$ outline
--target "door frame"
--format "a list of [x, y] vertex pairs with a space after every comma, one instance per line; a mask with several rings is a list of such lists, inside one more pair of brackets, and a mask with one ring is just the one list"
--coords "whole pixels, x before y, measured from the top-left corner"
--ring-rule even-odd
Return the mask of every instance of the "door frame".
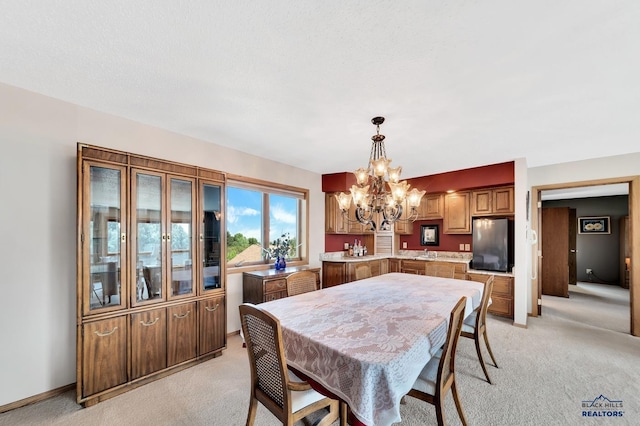
[[[541, 192], [545, 190], [562, 189], [611, 184], [628, 183], [629, 187], [628, 201], [629, 209], [629, 228], [631, 259], [631, 268], [629, 288], [630, 292], [630, 334], [634, 336], [640, 336], [640, 232], [634, 232], [640, 229], [640, 176], [628, 176], [624, 177], [563, 183], [535, 186], [531, 188], [531, 228], [533, 235], [541, 236], [540, 228], [541, 224]], [[538, 316], [541, 301], [539, 277], [541, 277], [542, 264], [541, 259], [541, 240], [531, 244], [532, 273], [531, 277], [531, 300], [530, 315], [534, 317]]]

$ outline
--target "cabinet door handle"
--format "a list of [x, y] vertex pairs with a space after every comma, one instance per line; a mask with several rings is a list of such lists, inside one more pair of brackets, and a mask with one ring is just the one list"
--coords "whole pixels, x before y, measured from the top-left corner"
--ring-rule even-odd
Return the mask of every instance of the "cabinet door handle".
[[213, 307], [211, 307], [205, 306], [205, 309], [210, 312], [212, 312], [216, 310], [219, 306], [219, 303], [217, 304]]
[[113, 330], [106, 332], [94, 331], [94, 332], [97, 336], [102, 337], [108, 336], [114, 333], [118, 327], [116, 325], [113, 329]]
[[188, 311], [184, 314], [179, 314], [175, 313], [173, 314], [175, 318], [183, 318], [187, 317], [190, 313], [190, 311]]
[[140, 323], [144, 326], [151, 326], [155, 324], [159, 319], [159, 317], [158, 317], [154, 320], [149, 322], [145, 322], [141, 320]]

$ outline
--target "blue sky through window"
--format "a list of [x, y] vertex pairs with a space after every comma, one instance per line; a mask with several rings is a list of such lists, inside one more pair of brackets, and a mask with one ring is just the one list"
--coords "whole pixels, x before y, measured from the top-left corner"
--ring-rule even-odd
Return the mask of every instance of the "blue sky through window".
[[[227, 231], [232, 235], [239, 233], [248, 238], [253, 237], [262, 243], [262, 192], [228, 186], [227, 191]], [[269, 220], [270, 226], [269, 237], [271, 241], [284, 233], [289, 232], [292, 237], [297, 237], [298, 203], [296, 198], [273, 194], [270, 194], [270, 205]]]

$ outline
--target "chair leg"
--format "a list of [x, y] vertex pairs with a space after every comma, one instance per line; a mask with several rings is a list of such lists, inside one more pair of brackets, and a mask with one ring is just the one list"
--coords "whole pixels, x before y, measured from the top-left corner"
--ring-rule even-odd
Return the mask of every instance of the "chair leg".
[[488, 351], [493, 362], [495, 367], [498, 368], [499, 368], [492, 352], [489, 342], [486, 330], [486, 328], [485, 327], [483, 334], [484, 340]]
[[258, 401], [252, 396], [250, 400], [250, 402], [248, 414], [246, 424], [246, 426], [253, 426], [255, 419], [257, 411], [257, 403]]
[[466, 417], [462, 408], [460, 399], [458, 394], [455, 380], [454, 380], [451, 387], [452, 393], [456, 407], [457, 410], [462, 423], [464, 426], [468, 425]]
[[347, 426], [348, 409], [347, 405], [344, 401], [340, 401], [339, 407], [340, 409], [340, 426]]
[[477, 353], [479, 360], [481, 366], [488, 383], [492, 384], [491, 380], [489, 375], [483, 358], [482, 351], [480, 345], [480, 336], [476, 333], [475, 337], [474, 339]]
[[437, 422], [438, 426], [444, 426], [445, 424], [445, 415], [444, 417], [445, 408], [444, 399], [441, 394], [441, 397], [435, 399], [434, 404], [436, 411]]
[[336, 419], [338, 419], [340, 414], [339, 405], [338, 401], [333, 400], [329, 407], [329, 412], [323, 417], [317, 420], [312, 426], [328, 426], [334, 423]]

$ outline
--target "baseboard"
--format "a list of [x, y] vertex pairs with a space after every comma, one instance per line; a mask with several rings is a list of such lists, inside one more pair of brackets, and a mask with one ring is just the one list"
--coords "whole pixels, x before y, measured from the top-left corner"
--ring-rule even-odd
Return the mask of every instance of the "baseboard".
[[25, 406], [43, 401], [47, 399], [61, 394], [76, 388], [76, 382], [68, 385], [38, 394], [6, 405], [0, 406], [0, 413], [2, 413]]

